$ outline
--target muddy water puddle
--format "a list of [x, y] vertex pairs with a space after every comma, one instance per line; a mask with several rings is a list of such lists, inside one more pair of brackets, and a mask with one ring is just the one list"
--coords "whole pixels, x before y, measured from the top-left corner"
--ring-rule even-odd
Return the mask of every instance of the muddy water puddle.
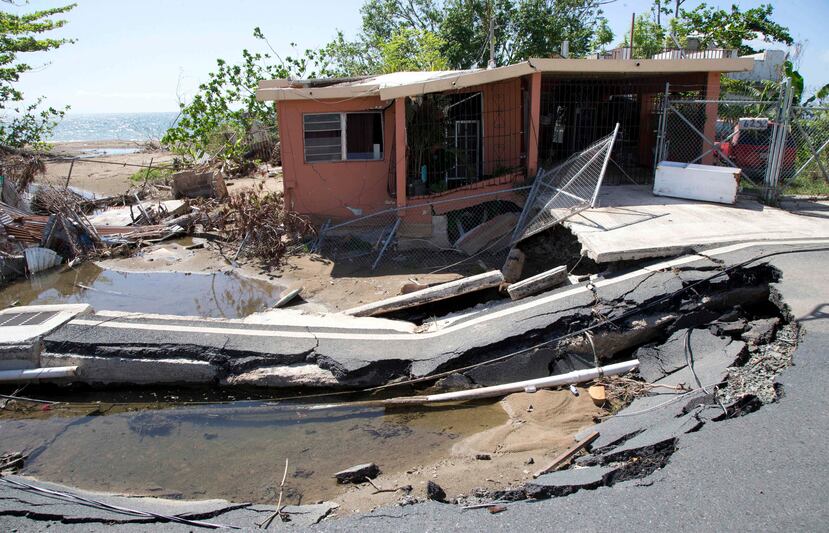
[[0, 419], [3, 449], [24, 451], [32, 454], [22, 474], [87, 489], [189, 499], [216, 498], [272, 504], [277, 496], [286, 458], [290, 461], [285, 493], [291, 503], [308, 503], [333, 498], [344, 491], [331, 477], [337, 471], [358, 464], [375, 461], [386, 475], [445, 458], [453, 444], [463, 438], [503, 424], [508, 416], [497, 403], [390, 411], [382, 409], [349, 407], [333, 410], [309, 410], [301, 406], [269, 405], [258, 401], [239, 404], [173, 408], [90, 416], [61, 411], [41, 412], [33, 419]]
[[95, 310], [125, 311], [222, 318], [240, 318], [266, 309], [279, 299], [282, 288], [268, 282], [227, 273], [194, 274], [169, 272], [126, 272], [104, 269], [92, 263], [85, 263], [75, 268], [54, 269], [14, 283], [0, 291], [0, 306], [46, 304], [89, 303]]

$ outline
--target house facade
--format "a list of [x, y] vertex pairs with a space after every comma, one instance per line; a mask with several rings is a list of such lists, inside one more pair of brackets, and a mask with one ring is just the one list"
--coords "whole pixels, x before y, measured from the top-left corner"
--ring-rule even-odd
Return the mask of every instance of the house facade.
[[[670, 83], [670, 90], [712, 101], [694, 127], [714, 139], [721, 73], [750, 71], [754, 60], [732, 57], [671, 58], [661, 59], [535, 59], [495, 69], [434, 72], [405, 72], [355, 79], [263, 80], [257, 94], [259, 100], [276, 102], [281, 142], [286, 205], [318, 222], [346, 220], [395, 207], [425, 206], [438, 201], [478, 196], [482, 193], [510, 190], [527, 182], [541, 168], [548, 168], [612, 132], [617, 122], [621, 128], [613, 154], [614, 168], [629, 179], [652, 177], [660, 99]], [[429, 220], [428, 209], [405, 209], [400, 216]], [[700, 147], [676, 147], [668, 156], [681, 161], [683, 148], [691, 153]]]

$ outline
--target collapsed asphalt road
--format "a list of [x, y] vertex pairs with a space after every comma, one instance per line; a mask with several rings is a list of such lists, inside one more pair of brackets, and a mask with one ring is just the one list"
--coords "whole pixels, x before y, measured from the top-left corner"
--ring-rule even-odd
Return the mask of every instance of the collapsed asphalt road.
[[[827, 265], [829, 251], [801, 252], [764, 258], [783, 275], [771, 284], [770, 299], [784, 306], [784, 312], [801, 323], [802, 338], [793, 355], [794, 365], [781, 375], [775, 388], [779, 397], [772, 403], [723, 416], [722, 407], [703, 394], [682, 397], [682, 401], [667, 402], [658, 396], [640, 398], [622, 412], [597, 427], [601, 434], [588, 455], [578, 458], [577, 467], [546, 475], [515, 490], [491, 493], [489, 497], [515, 501], [497, 515], [482, 510], [463, 511], [459, 506], [431, 502], [410, 506], [390, 506], [362, 515], [322, 522], [314, 528], [327, 531], [371, 527], [379, 531], [396, 531], [416, 528], [464, 530], [530, 528], [578, 530], [661, 528], [730, 530], [796, 528], [800, 530], [819, 530], [829, 517], [825, 505], [826, 483], [820, 442], [829, 425], [829, 415], [821, 408], [822, 382], [829, 376], [824, 347], [829, 339], [828, 289], [814, 282], [814, 273]], [[4, 526], [34, 531], [60, 523], [64, 529], [94, 530], [104, 522], [82, 506], [69, 504], [54, 515], [36, 512], [49, 508], [17, 493], [3, 490], [0, 499], [13, 512], [0, 512]], [[762, 250], [739, 248], [717, 256], [721, 266], [730, 266], [764, 253], [783, 251], [778, 247], [766, 247]], [[214, 521], [249, 527], [259, 510], [230, 510], [215, 513]], [[146, 520], [118, 518], [123, 528], [146, 529]], [[672, 373], [666, 378], [690, 380], [693, 376]], [[708, 369], [705, 358], [700, 359], [700, 378]], [[165, 524], [165, 530], [190, 529], [180, 525]], [[671, 359], [661, 358], [658, 367]]]
[[[775, 249], [770, 245], [745, 244], [721, 248], [657, 264], [515, 302], [501, 300], [418, 325], [401, 321], [334, 316], [324, 317], [285, 312], [239, 320], [216, 320], [100, 311], [75, 318], [46, 337], [40, 366], [79, 365], [81, 382], [95, 383], [262, 385], [272, 387], [371, 387], [396, 379], [417, 378], [472, 365], [521, 351], [500, 365], [487, 365], [466, 373], [481, 386], [591, 366], [596, 358], [605, 360], [674, 329], [694, 326], [713, 319], [720, 311], [748, 301], [768, 299], [767, 283], [774, 280], [770, 270], [755, 266], [707, 281], [695, 291], [682, 291], [686, 286], [714, 277], [724, 268], [723, 257], [736, 254], [758, 255], [762, 249]], [[592, 344], [579, 331], [603, 321], [608, 323], [593, 330]], [[541, 344], [544, 350], [530, 349]]]
[[[801, 328], [801, 340], [793, 354], [793, 364], [775, 380], [782, 397], [757, 411], [717, 421], [717, 406], [705, 406], [682, 412], [689, 403], [680, 402], [652, 411], [653, 401], [645, 398], [607, 422], [605, 444], [613, 432], [623, 440], [613, 450], [601, 449], [603, 442], [596, 442], [591, 457], [624, 454], [629, 449], [655, 444], [644, 476], [636, 474], [627, 479], [599, 460], [591, 467], [589, 458], [579, 460], [587, 468], [558, 472], [553, 478], [536, 485], [553, 497], [543, 500], [524, 500], [509, 505], [506, 512], [491, 514], [484, 510], [462, 511], [459, 507], [430, 502], [419, 506], [381, 508], [372, 513], [320, 524], [320, 531], [345, 531], [370, 525], [375, 532], [413, 529], [589, 531], [608, 530], [776, 530], [823, 531], [829, 518], [826, 496], [829, 491], [821, 442], [829, 429], [829, 412], [823, 408], [824, 384], [829, 377], [826, 347], [829, 340], [829, 288], [815, 276], [829, 265], [829, 251], [782, 254], [765, 260], [782, 272], [782, 279], [771, 286]], [[720, 256], [725, 264], [735, 264], [760, 254], [742, 249]], [[759, 253], [780, 251], [768, 246]]]

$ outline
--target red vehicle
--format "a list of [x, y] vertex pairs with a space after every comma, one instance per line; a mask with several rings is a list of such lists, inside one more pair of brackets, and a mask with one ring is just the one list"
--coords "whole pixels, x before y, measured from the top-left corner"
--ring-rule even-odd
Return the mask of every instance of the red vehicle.
[[[769, 120], [767, 129], [740, 129], [740, 125], [735, 126], [733, 135], [729, 140], [718, 143], [721, 151], [726, 156], [750, 178], [761, 178], [765, 175], [768, 159], [769, 146], [774, 123]], [[785, 176], [791, 174], [794, 168], [796, 157], [796, 145], [791, 135], [787, 135], [782, 161], [781, 175]]]

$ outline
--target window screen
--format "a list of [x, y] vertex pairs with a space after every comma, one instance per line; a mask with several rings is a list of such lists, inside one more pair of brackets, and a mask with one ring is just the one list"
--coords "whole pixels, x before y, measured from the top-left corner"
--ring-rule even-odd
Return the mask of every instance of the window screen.
[[310, 114], [304, 115], [304, 123], [305, 159], [308, 162], [333, 161], [342, 160], [342, 126], [340, 113], [327, 113], [323, 114]]
[[308, 114], [304, 115], [305, 162], [341, 161], [344, 155], [346, 160], [379, 160], [383, 158], [383, 114], [379, 112], [357, 112], [353, 113], [338, 113]]

